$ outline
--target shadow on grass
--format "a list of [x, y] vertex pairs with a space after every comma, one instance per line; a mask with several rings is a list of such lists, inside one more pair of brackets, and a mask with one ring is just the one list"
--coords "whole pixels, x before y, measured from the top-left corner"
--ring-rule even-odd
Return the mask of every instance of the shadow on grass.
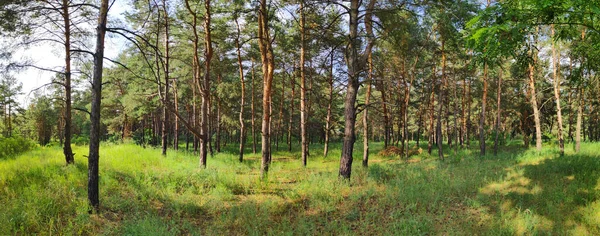
[[[548, 234], [552, 233], [567, 234], [598, 234], [600, 225], [590, 224], [586, 219], [586, 210], [589, 214], [589, 207], [600, 198], [600, 189], [597, 182], [600, 177], [600, 161], [597, 156], [579, 154], [552, 158], [526, 164], [516, 165], [509, 169], [506, 177], [503, 181], [492, 183], [479, 191], [492, 203], [491, 209], [495, 214], [496, 225], [514, 234]], [[596, 214], [592, 208], [592, 214]]]

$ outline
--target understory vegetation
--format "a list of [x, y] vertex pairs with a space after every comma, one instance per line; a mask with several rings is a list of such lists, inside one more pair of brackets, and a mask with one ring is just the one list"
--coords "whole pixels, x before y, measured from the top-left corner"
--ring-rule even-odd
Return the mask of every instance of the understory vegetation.
[[[307, 167], [302, 167], [300, 150], [274, 152], [270, 175], [267, 180], [260, 180], [260, 153], [252, 155], [250, 149], [243, 163], [238, 162], [236, 149], [233, 145], [209, 158], [212, 164], [205, 169], [197, 169], [198, 155], [181, 150], [162, 156], [158, 150], [128, 143], [103, 145], [100, 154], [100, 194], [103, 204], [98, 214], [88, 214], [89, 206], [86, 198], [87, 162], [84, 155], [87, 147], [75, 146], [75, 165], [65, 165], [61, 147], [40, 147], [14, 158], [0, 160], [0, 235], [41, 234], [167, 235], [266, 235], [346, 235], [350, 234], [363, 235], [417, 235], [438, 234], [487, 235], [542, 234], [550, 233], [583, 235], [600, 233], [600, 155], [596, 152], [600, 147], [598, 143], [583, 143], [581, 153], [575, 154], [569, 147], [561, 158], [557, 147], [548, 144], [541, 152], [525, 149], [509, 141], [499, 154], [479, 157], [476, 150], [466, 149], [450, 154], [443, 162], [425, 152], [407, 159], [395, 156], [385, 157], [373, 154], [368, 169], [362, 168], [356, 161], [350, 183], [338, 178], [340, 146], [335, 144], [328, 158], [311, 156]], [[381, 151], [383, 144], [373, 143], [370, 148], [375, 153]], [[313, 144], [315, 154], [321, 147]]]

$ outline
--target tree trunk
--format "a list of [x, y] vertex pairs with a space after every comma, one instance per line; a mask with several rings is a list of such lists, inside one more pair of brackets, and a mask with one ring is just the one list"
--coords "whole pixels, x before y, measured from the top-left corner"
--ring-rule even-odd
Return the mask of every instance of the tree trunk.
[[500, 71], [498, 78], [497, 91], [497, 114], [495, 128], [495, 132], [494, 151], [494, 155], [497, 155], [498, 151], [499, 139], [500, 128], [501, 116], [501, 103], [502, 73], [502, 69], [498, 70]]
[[291, 152], [292, 150], [292, 131], [293, 119], [294, 111], [295, 103], [294, 105], [295, 91], [295, 79], [294, 79], [296, 75], [296, 65], [294, 61], [293, 75], [291, 77], [291, 83], [290, 81], [291, 87], [291, 92], [290, 111], [289, 115], [288, 132], [288, 139], [287, 137], [288, 151]]
[[350, 10], [349, 35], [350, 42], [347, 46], [346, 52], [348, 72], [347, 90], [346, 97], [344, 101], [344, 117], [345, 123], [344, 136], [341, 157], [339, 174], [342, 178], [350, 180], [351, 170], [353, 158], [353, 148], [355, 140], [355, 132], [356, 112], [355, 105], [359, 84], [358, 69], [358, 48], [360, 44], [357, 37], [358, 25], [358, 9], [359, 7], [358, 0], [352, 0]]
[[434, 120], [435, 98], [435, 89], [436, 79], [435, 79], [437, 72], [435, 66], [436, 65], [433, 65], [433, 69], [432, 80], [431, 85], [432, 83], [430, 96], [428, 109], [429, 115], [429, 119], [428, 140], [428, 154], [430, 154], [431, 156], [433, 146], [434, 136]]
[[[349, 16], [349, 44], [347, 45], [346, 52], [348, 71], [349, 76], [347, 86], [347, 92], [344, 104], [344, 115], [345, 121], [344, 138], [341, 156], [340, 165], [339, 176], [346, 180], [350, 180], [353, 157], [352, 156], [355, 137], [356, 110], [355, 105], [359, 84], [359, 73], [364, 66], [360, 64], [358, 51], [360, 47], [360, 42], [358, 38], [358, 16], [359, 0], [352, 0], [350, 5]], [[365, 27], [368, 32], [372, 30], [371, 13], [376, 0], [370, 0], [365, 17]], [[369, 37], [369, 41], [366, 47], [364, 55], [369, 55], [373, 45], [374, 37]]]
[[486, 61], [484, 64], [483, 83], [483, 87], [482, 104], [479, 125], [479, 138], [480, 152], [480, 156], [484, 156], [486, 153], [486, 145], [485, 143], [486, 139], [485, 128], [486, 106], [487, 101], [488, 71], [488, 66]]
[[368, 167], [369, 152], [368, 131], [369, 124], [368, 123], [368, 108], [370, 103], [371, 91], [373, 75], [373, 64], [372, 55], [370, 54], [367, 61], [368, 65], [368, 72], [366, 84], [365, 107], [363, 111], [363, 152], [362, 167]]
[[445, 74], [446, 66], [445, 41], [442, 38], [441, 48], [442, 54], [442, 72], [440, 84], [440, 88], [438, 92], [438, 104], [439, 102], [436, 130], [437, 140], [438, 152], [438, 156], [440, 160], [444, 161], [443, 146], [442, 124], [443, 108], [446, 83], [446, 72]]
[[269, 169], [271, 153], [270, 146], [270, 122], [271, 116], [270, 112], [271, 98], [271, 92], [274, 68], [274, 58], [269, 29], [268, 21], [267, 0], [260, 0], [258, 23], [258, 27], [259, 47], [261, 55], [263, 78], [263, 103], [262, 136], [261, 143], [262, 153], [261, 174], [263, 178], [266, 178]]
[[334, 51], [335, 53], [334, 48], [332, 48], [329, 68], [328, 85], [329, 86], [328, 91], [329, 91], [328, 98], [328, 104], [326, 120], [325, 134], [324, 147], [324, 157], [327, 157], [329, 149], [329, 142], [331, 127], [332, 112], [333, 94], [333, 69]]
[[252, 148], [253, 150], [253, 154], [257, 154], [257, 148], [255, 128], [255, 87], [254, 83], [255, 79], [254, 62], [254, 58], [250, 61], [252, 62], [251, 67], [251, 132], [253, 144]]
[[300, 125], [302, 146], [301, 151], [303, 167], [307, 165], [308, 147], [308, 143], [306, 131], [307, 118], [306, 95], [306, 83], [305, 60], [305, 47], [306, 42], [305, 35], [305, 24], [304, 7], [303, 0], [300, 0], [300, 33], [301, 39], [300, 62], [300, 87], [300, 95], [301, 99], [300, 100], [301, 118]]
[[[71, 32], [70, 28], [71, 24], [69, 9], [69, 0], [63, 0], [62, 2], [63, 16], [65, 29], [64, 33], [65, 39], [64, 38], [65, 52], [65, 85], [64, 83], [65, 91], [65, 99], [64, 122], [64, 134], [63, 153], [64, 153], [67, 165], [74, 164], [74, 155], [71, 148], [72, 122], [71, 116], [72, 116], [71, 109], [72, 111], [71, 96], [71, 51], [71, 41], [70, 37]], [[10, 107], [9, 109], [9, 115], [10, 113]], [[9, 123], [10, 121], [10, 115], [9, 117]], [[9, 128], [10, 131], [10, 125]]]
[[[217, 107], [216, 114], [216, 140], [215, 142], [216, 150], [219, 154], [221, 151], [221, 145], [222, 147], [221, 138], [222, 123], [221, 120], [221, 101], [215, 95], [214, 99], [216, 102]], [[221, 84], [222, 80], [222, 75], [220, 71], [219, 72], [217, 76], [217, 84]], [[226, 146], [227, 141], [226, 139], [225, 144]], [[211, 154], [212, 156], [212, 151]]]
[[200, 137], [200, 168], [206, 168], [207, 156], [207, 146], [210, 140], [208, 123], [209, 121], [209, 113], [210, 91], [210, 79], [211, 61], [213, 54], [211, 28], [211, 11], [210, 0], [205, 0], [205, 6], [206, 12], [204, 17], [205, 37], [205, 51], [204, 55], [205, 59], [205, 67], [203, 79], [201, 87], [201, 104]]
[[579, 97], [577, 105], [577, 116], [575, 136], [575, 153], [579, 153], [580, 149], [581, 139], [582, 128], [583, 110], [584, 94], [584, 90], [581, 88], [579, 88], [578, 95]]
[[[536, 149], [537, 151], [541, 151], [542, 147], [542, 140], [541, 127], [540, 116], [537, 101], [536, 95], [535, 84], [534, 67], [531, 61], [528, 65], [529, 75], [529, 82], [530, 94], [531, 96], [530, 100], [532, 107], [534, 116], [534, 120], [536, 132]], [[533, 50], [532, 49], [531, 54], [533, 54]]]
[[[174, 150], [178, 150], [179, 144], [179, 119], [176, 115], [175, 118], [174, 128], [173, 141], [173, 146]], [[177, 79], [174, 79], [173, 84], [173, 89], [174, 95], [173, 93], [174, 101], [174, 107], [175, 111], [179, 111], [178, 91], [177, 86]]]
[[90, 115], [91, 126], [90, 131], [90, 140], [88, 160], [88, 200], [91, 207], [94, 208], [89, 212], [97, 211], [100, 205], [99, 198], [99, 191], [98, 186], [99, 178], [98, 174], [99, 170], [99, 165], [100, 129], [100, 121], [102, 90], [102, 78], [104, 51], [104, 42], [106, 30], [108, 7], [108, 0], [102, 0], [99, 11], [98, 24], [96, 30], [96, 46], [94, 56], [94, 67], [92, 81], [92, 99]]
[[168, 13], [166, 4], [166, 0], [163, 0], [164, 21], [165, 27], [164, 40], [165, 56], [164, 54], [165, 59], [164, 70], [165, 76], [164, 81], [165, 85], [164, 90], [163, 116], [162, 125], [162, 133], [161, 137], [162, 155], [166, 155], [167, 151], [168, 142], [169, 118], [168, 104], [169, 100], [169, 59], [170, 61], [169, 52], [169, 28]]
[[239, 118], [240, 126], [239, 161], [243, 162], [244, 149], [245, 141], [245, 126], [244, 117], [245, 95], [245, 87], [244, 76], [243, 65], [241, 55], [241, 46], [239, 41], [241, 33], [237, 15], [236, 14], [235, 20], [237, 32], [237, 36], [235, 41], [240, 79], [241, 90], [240, 111]]
[[[559, 148], [560, 156], [564, 155], [564, 147], [563, 128], [563, 124], [561, 107], [560, 102], [560, 77], [559, 73], [560, 59], [560, 51], [557, 55], [556, 44], [554, 40], [552, 42], [552, 53], [553, 61], [552, 59], [553, 68], [554, 90], [555, 99], [556, 103], [557, 115], [558, 136]], [[554, 24], [551, 27], [551, 35], [553, 39], [555, 32], [554, 28]]]

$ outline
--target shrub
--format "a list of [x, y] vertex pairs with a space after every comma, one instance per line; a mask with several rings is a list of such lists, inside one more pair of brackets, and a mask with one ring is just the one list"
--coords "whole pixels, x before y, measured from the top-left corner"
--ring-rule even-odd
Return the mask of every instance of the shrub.
[[31, 149], [36, 146], [34, 142], [28, 139], [21, 137], [11, 137], [7, 138], [3, 137], [0, 137], [0, 159], [9, 158], [30, 150]]

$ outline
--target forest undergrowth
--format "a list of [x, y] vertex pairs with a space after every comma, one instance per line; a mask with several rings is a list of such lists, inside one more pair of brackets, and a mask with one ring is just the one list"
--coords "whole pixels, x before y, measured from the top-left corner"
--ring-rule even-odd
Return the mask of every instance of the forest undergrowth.
[[247, 154], [243, 163], [238, 162], [234, 145], [227, 146], [224, 151], [208, 158], [208, 169], [200, 169], [197, 156], [190, 152], [170, 151], [166, 157], [161, 156], [159, 150], [130, 144], [104, 144], [101, 149], [100, 170], [100, 197], [102, 204], [99, 214], [88, 215], [87, 194], [87, 146], [74, 146], [75, 165], [65, 166], [61, 147], [40, 147], [15, 157], [0, 160], [0, 235], [40, 234], [83, 235], [347, 235], [427, 235], [431, 234], [488, 235], [557, 234], [600, 235], [600, 156], [598, 143], [583, 143], [581, 153], [575, 155], [571, 148], [560, 158], [557, 148], [549, 145], [541, 152], [522, 148], [516, 143], [509, 143], [496, 155], [478, 156], [475, 148], [449, 152], [444, 162], [439, 161], [435, 152], [430, 156], [425, 152], [407, 159], [378, 156], [383, 144], [373, 142], [371, 159], [368, 169], [361, 168], [361, 148], [355, 150], [354, 173], [349, 183], [338, 179], [340, 148], [338, 143], [326, 158], [319, 155], [322, 146], [313, 145], [307, 168], [302, 166], [299, 150], [274, 152], [272, 165], [267, 181], [260, 180], [260, 154]]

